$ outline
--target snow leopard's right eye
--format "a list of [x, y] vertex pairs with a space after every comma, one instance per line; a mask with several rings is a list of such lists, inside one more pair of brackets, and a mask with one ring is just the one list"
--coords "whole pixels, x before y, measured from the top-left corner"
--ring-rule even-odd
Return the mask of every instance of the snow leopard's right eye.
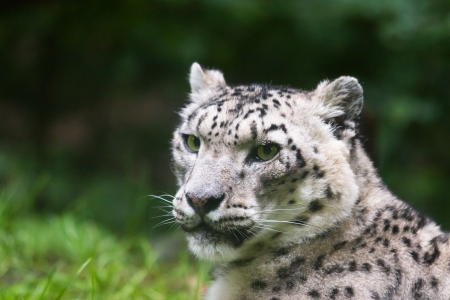
[[197, 153], [199, 151], [201, 143], [199, 138], [193, 135], [183, 135], [184, 143], [185, 141], [185, 146], [187, 150], [193, 153]]
[[260, 145], [256, 150], [256, 158], [261, 161], [267, 161], [271, 159], [279, 152], [279, 148], [277, 145], [270, 143], [262, 145]]

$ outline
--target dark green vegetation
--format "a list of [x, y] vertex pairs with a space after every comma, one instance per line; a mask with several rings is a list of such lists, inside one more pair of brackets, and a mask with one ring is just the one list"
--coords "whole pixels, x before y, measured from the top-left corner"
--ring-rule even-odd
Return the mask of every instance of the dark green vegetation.
[[[260, 82], [313, 89], [320, 80], [346, 75], [357, 76], [365, 90], [365, 105], [362, 128], [366, 145], [388, 187], [401, 198], [432, 217], [446, 229], [450, 229], [450, 199], [447, 189], [450, 185], [450, 22], [450, 2], [446, 0], [257, 1], [166, 1], [158, 0], [108, 1], [104, 0], [63, 2], [47, 0], [29, 2], [11, 1], [0, 13], [0, 168], [1, 243], [0, 287], [11, 286], [5, 299], [39, 299], [45, 289], [45, 299], [57, 298], [61, 291], [82, 299], [99, 298], [120, 299], [121, 287], [137, 290], [135, 297], [159, 299], [146, 291], [189, 298], [195, 297], [197, 277], [193, 262], [189, 270], [183, 242], [172, 247], [173, 228], [166, 226], [154, 227], [165, 213], [157, 207], [166, 205], [146, 195], [175, 193], [174, 179], [169, 168], [169, 140], [177, 119], [175, 112], [183, 103], [189, 88], [185, 77], [192, 62], [197, 61], [204, 66], [222, 69], [229, 84]], [[71, 230], [87, 238], [75, 243], [70, 234]], [[114, 261], [117, 267], [104, 263], [102, 259]], [[180, 255], [185, 260], [176, 267]]]

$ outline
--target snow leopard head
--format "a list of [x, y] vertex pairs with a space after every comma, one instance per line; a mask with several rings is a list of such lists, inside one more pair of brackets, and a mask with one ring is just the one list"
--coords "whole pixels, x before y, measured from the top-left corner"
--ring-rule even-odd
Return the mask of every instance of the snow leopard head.
[[188, 244], [192, 252], [203, 258], [213, 260], [234, 259], [253, 247], [271, 242], [282, 243], [299, 242], [326, 232], [349, 215], [358, 195], [356, 180], [350, 165], [350, 156], [357, 134], [357, 121], [362, 108], [363, 98], [362, 88], [355, 78], [344, 76], [331, 82], [323, 81], [311, 92], [284, 87], [257, 84], [232, 86], [227, 85], [221, 72], [214, 70], [204, 70], [195, 62], [190, 71], [191, 94], [189, 103], [181, 112], [181, 125], [174, 131], [173, 144], [173, 167], [180, 187], [173, 201], [173, 214], [177, 222], [187, 234]]

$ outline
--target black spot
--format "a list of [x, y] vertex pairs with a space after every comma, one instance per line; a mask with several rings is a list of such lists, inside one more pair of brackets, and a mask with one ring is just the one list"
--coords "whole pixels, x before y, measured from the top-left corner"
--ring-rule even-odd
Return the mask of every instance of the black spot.
[[279, 300], [281, 299], [277, 297], [273, 297], [269, 300]]
[[214, 122], [211, 128], [212, 129], [213, 129], [217, 126], [217, 122]]
[[371, 298], [375, 300], [379, 300], [381, 299], [378, 293], [374, 291], [371, 291]]
[[289, 269], [290, 268], [284, 267], [277, 269], [277, 274], [278, 278], [283, 279], [287, 278], [287, 277], [291, 276], [291, 273]]
[[333, 197], [333, 193], [332, 193], [330, 185], [327, 184], [327, 187], [325, 193], [325, 197], [327, 198], [331, 198]]
[[349, 268], [348, 268], [350, 272], [355, 272], [357, 269], [357, 265], [355, 261], [351, 261], [349, 264]]
[[290, 138], [289, 137], [287, 142], [289, 145], [294, 141]]
[[361, 265], [361, 269], [366, 272], [369, 273], [370, 273], [370, 272], [372, 268], [372, 266], [368, 263], [364, 263]]
[[264, 130], [266, 133], [272, 131], [281, 130], [285, 133], [287, 132], [286, 128], [284, 124], [279, 125], [271, 124], [271, 126], [267, 129]]
[[296, 201], [292, 199], [292, 200], [289, 201], [288, 204], [295, 204], [296, 202]]
[[387, 232], [385, 231], [389, 230], [390, 226], [390, 221], [386, 219], [384, 219], [384, 226], [383, 231]]
[[338, 288], [334, 288], [330, 291], [329, 295], [330, 299], [335, 299], [336, 297], [339, 293], [339, 289]]
[[438, 283], [438, 279], [434, 276], [433, 275], [430, 279], [430, 285], [431, 285], [433, 289], [437, 289], [439, 281]]
[[313, 147], [314, 154], [315, 152], [317, 155], [318, 151], [317, 147]]
[[302, 174], [301, 179], [304, 179], [309, 173], [309, 171], [306, 171]]
[[267, 114], [266, 109], [260, 108], [255, 109], [261, 112], [260, 113], [259, 117], [261, 118], [265, 116]]
[[207, 115], [208, 114], [205, 114], [200, 117], [196, 126], [197, 132], [201, 124], [205, 119]]
[[329, 267], [324, 270], [327, 275], [334, 273], [342, 273], [344, 270], [345, 269], [338, 264], [336, 264]]
[[429, 265], [433, 264], [440, 255], [440, 252], [436, 244], [434, 245], [433, 246], [433, 250], [431, 253], [430, 251], [425, 253], [423, 258], [424, 262], [425, 263]]
[[388, 273], [390, 272], [390, 267], [386, 265], [386, 264], [383, 259], [378, 259], [376, 262], [376, 263], [380, 268], [383, 272]]
[[294, 282], [292, 281], [287, 281], [286, 284], [286, 288], [289, 290], [293, 289], [294, 285]]
[[386, 237], [383, 241], [383, 246], [387, 248], [389, 245], [389, 241]]
[[398, 225], [394, 225], [392, 228], [392, 234], [396, 235], [399, 231], [399, 229]]
[[250, 126], [252, 138], [254, 141], [257, 137], [257, 125], [255, 121], [253, 121]]
[[322, 209], [323, 207], [323, 205], [319, 203], [319, 201], [317, 200], [315, 200], [311, 202], [309, 206], [309, 210], [313, 212], [316, 212]]
[[315, 176], [318, 178], [322, 178], [324, 176], [324, 172], [319, 170], [319, 167], [316, 165], [314, 165], [313, 169], [315, 173]]
[[414, 261], [418, 262], [419, 260], [419, 254], [415, 251], [411, 251], [409, 252]]
[[297, 163], [300, 168], [302, 168], [306, 166], [306, 164], [304, 159], [301, 153], [300, 149], [297, 149], [296, 153]]
[[395, 276], [397, 284], [398, 287], [401, 283], [402, 277], [402, 273], [401, 269], [396, 269], [395, 272]]
[[423, 286], [423, 280], [424, 279], [420, 278], [414, 283], [414, 286], [412, 288], [412, 294], [415, 300], [416, 299], [422, 299], [422, 295], [421, 290]]
[[320, 257], [319, 255], [314, 263], [314, 269], [316, 270], [320, 270], [318, 269], [322, 268], [323, 263], [325, 256], [326, 255], [320, 255]]
[[308, 292], [308, 295], [313, 298], [320, 298], [320, 293], [316, 290], [312, 290]]
[[399, 218], [398, 213], [398, 211], [397, 210], [393, 210], [392, 218], [395, 220], [397, 220]]
[[190, 121], [197, 116], [198, 112], [198, 110], [194, 111], [191, 115], [189, 115], [187, 120]]
[[244, 171], [241, 171], [239, 175], [240, 180], [241, 179], [244, 179], [245, 178], [245, 174]]
[[304, 283], [307, 281], [307, 277], [305, 275], [301, 275], [297, 277], [296, 276], [296, 281], [303, 284]]
[[281, 287], [280, 286], [277, 286], [273, 287], [272, 291], [276, 293], [280, 291], [281, 289]]
[[254, 281], [251, 286], [253, 290], [257, 291], [259, 290], [263, 290], [267, 287], [267, 283], [263, 281], [261, 281], [257, 280], [259, 281]]
[[408, 232], [410, 229], [411, 228], [407, 225], [403, 228], [403, 232]]
[[424, 227], [427, 223], [428, 221], [426, 217], [422, 215], [420, 215], [419, 218], [417, 225], [417, 228], [420, 229]]
[[342, 241], [344, 242], [341, 242], [337, 244], [336, 243], [333, 247], [335, 251], [337, 251], [341, 249], [346, 245], [347, 241]]
[[303, 257], [296, 257], [291, 263], [290, 267], [293, 268], [297, 268], [304, 264], [306, 261], [307, 260]]
[[406, 237], [402, 237], [402, 241], [407, 247], [411, 247], [411, 241], [410, 239]]
[[247, 119], [249, 115], [255, 112], [255, 111], [251, 109], [252, 110], [250, 110], [244, 115], [243, 119]]
[[279, 256], [283, 256], [288, 254], [291, 249], [287, 247], [283, 247], [278, 249], [273, 252], [274, 256], [278, 257]]
[[352, 298], [354, 295], [354, 291], [352, 287], [348, 286], [346, 286], [344, 291], [345, 291], [344, 293], [347, 298]]
[[410, 221], [412, 221], [414, 218], [413, 212], [412, 208], [408, 207], [404, 209], [400, 217], [405, 220]]

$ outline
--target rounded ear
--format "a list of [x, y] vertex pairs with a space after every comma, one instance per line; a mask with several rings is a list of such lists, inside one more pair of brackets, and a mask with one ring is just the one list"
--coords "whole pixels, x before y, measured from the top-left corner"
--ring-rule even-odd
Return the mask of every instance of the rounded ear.
[[314, 94], [330, 108], [337, 108], [344, 113], [339, 116], [347, 120], [354, 120], [360, 115], [363, 105], [363, 89], [356, 78], [348, 76], [343, 76], [331, 82], [325, 81], [319, 84]]
[[195, 62], [192, 65], [190, 69], [189, 80], [191, 88], [191, 93], [195, 94], [204, 89], [218, 87], [226, 85], [223, 75], [220, 71], [216, 70], [203, 70], [199, 64]]

